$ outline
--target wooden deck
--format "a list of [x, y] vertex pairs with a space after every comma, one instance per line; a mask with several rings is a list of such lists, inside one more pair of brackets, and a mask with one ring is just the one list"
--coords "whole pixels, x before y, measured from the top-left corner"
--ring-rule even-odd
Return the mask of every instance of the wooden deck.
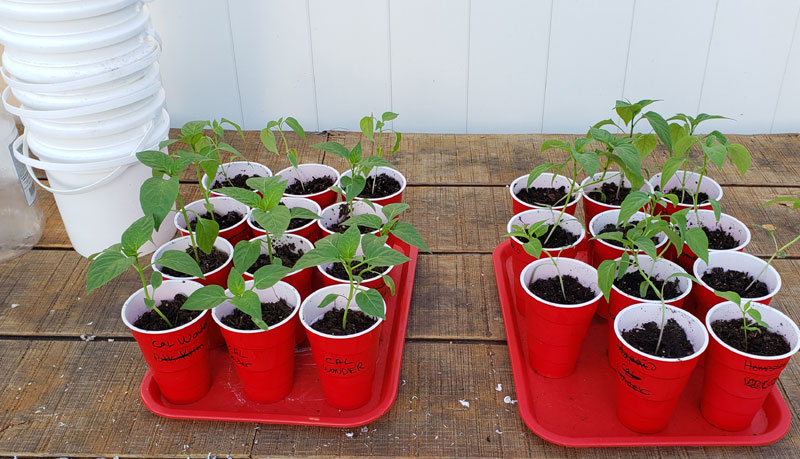
[[[794, 358], [778, 383], [793, 412], [792, 430], [779, 443], [759, 448], [570, 449], [551, 444], [534, 435], [523, 423], [515, 406], [502, 402], [506, 395], [516, 399], [490, 253], [499, 242], [512, 211], [506, 185], [551, 155], [537, 153], [545, 135], [405, 135], [402, 150], [393, 160], [410, 180], [406, 200], [411, 206], [409, 218], [425, 236], [434, 253], [420, 255], [407, 336], [399, 394], [390, 412], [363, 428], [344, 429], [172, 420], [154, 416], [142, 405], [137, 391], [146, 367], [134, 341], [118, 317], [122, 302], [137, 286], [138, 280], [130, 274], [87, 296], [84, 281], [88, 262], [72, 251], [50, 194], [39, 194], [47, 219], [46, 233], [35, 250], [0, 266], [0, 432], [0, 456], [137, 457], [238, 457], [300, 455], [452, 456], [463, 457], [558, 457], [590, 455], [594, 457], [697, 456], [741, 458], [800, 457], [800, 360]], [[750, 225], [771, 222], [786, 236], [800, 232], [800, 215], [778, 207], [761, 208], [757, 205], [777, 195], [800, 195], [800, 136], [796, 135], [731, 136], [754, 153], [753, 168], [745, 182], [731, 169], [712, 175], [725, 186], [724, 209]], [[772, 303], [800, 321], [800, 250], [794, 249], [790, 258], [774, 263], [783, 277], [783, 289]], [[275, 172], [289, 163], [266, 152], [260, 145], [257, 132], [247, 132], [246, 142], [230, 139], [248, 158], [266, 164]], [[341, 161], [304, 146], [301, 151], [301, 162], [322, 162], [343, 170]], [[748, 252], [764, 257], [771, 251], [771, 240], [755, 229]], [[311, 135], [308, 144], [329, 139], [354, 145], [360, 134], [331, 132]], [[185, 189], [198, 194], [196, 180], [187, 176]], [[467, 408], [459, 400], [469, 400]]]

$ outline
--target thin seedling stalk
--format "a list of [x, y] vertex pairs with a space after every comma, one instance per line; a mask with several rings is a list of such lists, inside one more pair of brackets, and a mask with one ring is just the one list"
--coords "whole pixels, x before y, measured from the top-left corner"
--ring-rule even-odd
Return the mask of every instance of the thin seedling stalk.
[[199, 253], [197, 249], [197, 245], [195, 237], [195, 232], [191, 230], [191, 228], [189, 225], [189, 220], [187, 211], [180, 195], [178, 195], [177, 198], [179, 209], [184, 218], [185, 223], [186, 222], [191, 244], [193, 251], [195, 260], [199, 265], [200, 261]]
[[153, 288], [153, 297], [150, 296], [147, 289], [147, 282], [144, 275], [144, 267], [143, 269], [137, 257], [135, 263], [135, 268], [139, 275], [143, 285], [143, 289], [146, 299], [153, 301], [153, 308], [156, 312], [164, 321], [171, 329], [173, 326], [166, 316], [165, 316], [155, 304], [154, 300], [155, 288]]

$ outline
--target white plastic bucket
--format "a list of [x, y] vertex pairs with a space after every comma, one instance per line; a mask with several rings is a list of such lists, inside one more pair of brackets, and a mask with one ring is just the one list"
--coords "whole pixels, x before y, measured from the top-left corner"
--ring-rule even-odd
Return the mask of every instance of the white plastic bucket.
[[142, 0], [50, 0], [46, 1], [2, 0], [0, 4], [0, 17], [26, 21], [63, 21], [91, 17], [106, 14], [123, 8]]
[[[86, 257], [119, 242], [122, 233], [135, 220], [143, 215], [139, 202], [139, 188], [144, 181], [152, 176], [152, 170], [139, 162], [134, 153], [124, 157], [81, 163], [60, 163], [30, 158], [27, 142], [27, 135], [23, 134], [13, 143], [14, 156], [28, 168], [34, 178], [32, 167], [41, 168], [46, 172], [50, 186], [39, 183], [44, 189], [53, 193], [67, 233], [73, 246], [78, 253]], [[153, 233], [152, 241], [142, 246], [142, 254], [149, 253], [168, 241], [175, 233], [174, 225], [162, 224], [160, 230]], [[130, 153], [149, 148], [155, 148], [167, 136], [148, 133]]]
[[149, 26], [149, 10], [137, 2], [124, 8], [97, 16], [66, 21], [57, 21], [37, 22], [16, 20], [4, 17], [0, 19], [0, 40], [6, 47], [38, 52], [75, 52], [107, 46], [124, 41], [141, 33]]

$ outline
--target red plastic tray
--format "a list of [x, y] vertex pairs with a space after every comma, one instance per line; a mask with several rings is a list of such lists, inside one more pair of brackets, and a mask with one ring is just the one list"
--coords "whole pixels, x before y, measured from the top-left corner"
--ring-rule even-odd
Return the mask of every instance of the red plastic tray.
[[232, 361], [224, 347], [211, 351], [212, 385], [208, 394], [202, 399], [191, 404], [179, 405], [171, 404], [163, 398], [148, 369], [142, 382], [140, 392], [143, 403], [152, 413], [169, 418], [214, 420], [341, 427], [352, 427], [366, 424], [385, 414], [393, 404], [397, 395], [404, 344], [418, 253], [416, 248], [402, 244], [394, 247], [408, 256], [410, 261], [393, 269], [391, 275], [398, 288], [395, 296], [387, 296], [387, 317], [382, 333], [372, 397], [366, 405], [356, 410], [340, 410], [329, 405], [325, 401], [309, 345], [307, 341], [296, 348], [295, 374], [294, 385], [289, 395], [282, 401], [269, 404], [262, 404], [251, 401], [246, 397]]
[[[529, 366], [526, 356], [527, 344], [522, 318], [518, 314], [513, 293], [513, 284], [519, 277], [519, 272], [514, 270], [511, 261], [512, 250], [509, 241], [505, 241], [494, 250], [493, 259], [519, 407], [523, 421], [532, 431], [545, 440], [561, 445], [574, 447], [655, 446], [689, 446], [762, 445], [775, 442], [787, 433], [790, 427], [791, 415], [788, 407], [776, 385], [750, 427], [744, 431], [730, 432], [718, 429], [705, 421], [699, 409], [704, 371], [701, 363], [693, 374], [666, 430], [656, 434], [639, 434], [624, 427], [616, 417], [616, 376], [609, 365], [607, 357], [608, 341], [608, 322], [598, 317], [594, 319], [582, 347], [575, 373], [563, 379], [551, 379], [540, 376]], [[588, 254], [584, 252], [578, 258], [586, 259]]]

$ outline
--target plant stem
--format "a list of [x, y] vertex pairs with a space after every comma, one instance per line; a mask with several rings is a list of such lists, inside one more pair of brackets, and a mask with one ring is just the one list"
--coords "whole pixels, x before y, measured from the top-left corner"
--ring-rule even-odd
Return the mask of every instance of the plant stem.
[[180, 195], [178, 195], [177, 198], [178, 204], [180, 211], [184, 218], [190, 238], [191, 246], [194, 253], [194, 257], [198, 264], [200, 263], [199, 255], [195, 238], [194, 233], [191, 228], [189, 224], [189, 220], [187, 211]]
[[773, 253], [767, 261], [765, 265], [762, 269], [758, 274], [744, 290], [746, 291], [753, 286], [758, 279], [767, 269], [770, 265], [773, 260], [781, 253], [800, 240], [800, 234], [792, 240], [790, 242], [779, 248]]
[[[154, 300], [155, 295], [155, 288], [153, 288], [153, 296], [151, 297], [147, 289], [147, 283], [146, 279], [144, 275], [144, 270], [141, 266], [137, 257], [135, 263], [135, 268], [139, 275], [143, 285], [143, 289], [146, 299]], [[153, 309], [165, 322], [171, 329], [173, 326], [167, 318], [159, 309], [154, 303]]]

